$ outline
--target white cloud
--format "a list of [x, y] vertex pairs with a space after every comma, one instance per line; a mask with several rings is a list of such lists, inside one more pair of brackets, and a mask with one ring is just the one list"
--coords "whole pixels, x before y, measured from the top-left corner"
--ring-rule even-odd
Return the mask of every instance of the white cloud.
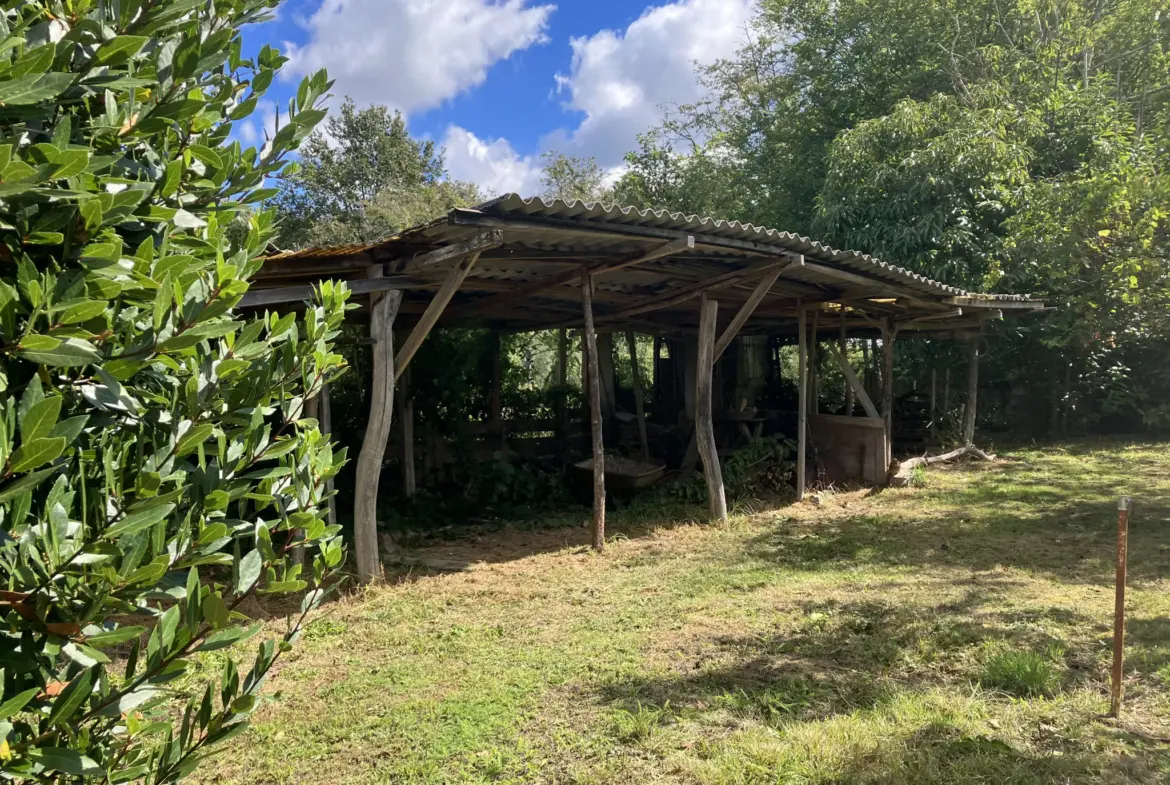
[[335, 94], [352, 96], [359, 105], [382, 103], [409, 113], [431, 108], [483, 82], [491, 65], [543, 40], [552, 5], [533, 5], [531, 0], [324, 0], [319, 8], [303, 22], [310, 36], [304, 46], [286, 45], [291, 61], [285, 73], [300, 75], [325, 67], [336, 81]]
[[695, 63], [706, 65], [733, 54], [745, 41], [745, 27], [755, 12], [756, 0], [682, 0], [648, 9], [623, 31], [607, 30], [572, 40], [573, 58], [569, 74], [557, 74], [558, 91], [567, 96], [566, 107], [585, 114], [576, 130], [553, 133], [545, 142], [572, 154], [596, 156], [600, 164], [608, 167], [617, 165], [623, 154], [634, 147], [637, 135], [661, 123], [663, 106], [696, 101], [704, 95], [695, 73]]
[[[621, 157], [635, 146], [637, 135], [661, 124], [663, 106], [698, 101], [704, 94], [695, 74], [695, 64], [706, 65], [733, 54], [745, 42], [745, 27], [755, 12], [756, 0], [680, 0], [648, 9], [623, 31], [603, 30], [591, 36], [572, 39], [573, 58], [568, 74], [556, 74], [557, 90], [566, 97], [565, 109], [584, 115], [577, 128], [554, 130], [542, 139], [541, 148], [594, 157], [607, 171], [607, 181], [613, 183], [625, 170]], [[540, 192], [540, 156], [520, 156], [506, 139], [485, 141], [466, 129], [451, 126], [442, 142], [447, 147], [447, 165], [453, 178], [473, 181], [495, 193], [514, 191], [526, 195]]]
[[506, 139], [485, 141], [466, 129], [452, 125], [447, 130], [442, 143], [446, 150], [445, 162], [450, 176], [456, 180], [474, 182], [487, 192], [494, 195], [515, 192], [526, 196], [538, 193], [541, 187], [541, 166], [536, 156], [520, 156]]

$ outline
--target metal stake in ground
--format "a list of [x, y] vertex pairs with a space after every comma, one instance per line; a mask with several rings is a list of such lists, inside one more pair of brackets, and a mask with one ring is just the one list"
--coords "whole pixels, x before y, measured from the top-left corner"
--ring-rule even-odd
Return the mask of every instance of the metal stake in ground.
[[1119, 718], [1123, 694], [1122, 686], [1125, 624], [1125, 595], [1127, 575], [1128, 526], [1132, 500], [1128, 497], [1121, 497], [1118, 502], [1118, 533], [1116, 557], [1116, 584], [1113, 649], [1111, 707], [1110, 717]]

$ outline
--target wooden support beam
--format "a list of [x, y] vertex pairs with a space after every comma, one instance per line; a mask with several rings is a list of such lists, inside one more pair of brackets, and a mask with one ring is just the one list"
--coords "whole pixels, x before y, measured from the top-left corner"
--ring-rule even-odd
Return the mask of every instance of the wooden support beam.
[[584, 325], [583, 345], [588, 367], [588, 394], [591, 428], [593, 471], [593, 507], [592, 546], [595, 551], [603, 551], [605, 544], [605, 472], [603, 429], [601, 409], [597, 343], [592, 308], [592, 276], [582, 272], [581, 279]]
[[650, 458], [650, 454], [644, 402], [644, 394], [637, 354], [636, 339], [634, 331], [627, 331], [625, 335], [631, 362], [633, 389], [635, 400], [639, 436], [643, 459], [648, 462]]
[[[299, 285], [262, 289], [254, 289], [244, 294], [237, 306], [241, 308], [254, 308], [272, 305], [311, 301], [316, 284]], [[388, 291], [414, 288], [426, 285], [426, 282], [411, 276], [397, 275], [367, 279], [361, 279], [346, 281], [347, 286], [354, 295], [374, 294]]]
[[867, 417], [875, 419], [882, 419], [870, 397], [848, 361], [847, 357], [838, 349], [830, 345], [829, 350], [838, 363], [850, 392], [856, 395], [866, 413]]
[[892, 460], [893, 428], [894, 359], [894, 350], [896, 338], [897, 327], [893, 319], [888, 319], [883, 327], [882, 342], [882, 413], [886, 431], [885, 444], [885, 466], [889, 467]]
[[703, 293], [726, 287], [767, 274], [774, 270], [781, 269], [792, 263], [788, 260], [770, 262], [760, 266], [728, 272], [705, 281], [667, 291], [640, 304], [598, 317], [598, 323], [606, 323], [624, 320], [631, 317], [681, 304], [693, 299]]
[[979, 339], [969, 341], [968, 347], [967, 394], [964, 412], [963, 429], [963, 439], [965, 445], [970, 446], [974, 443], [977, 409], [979, 357], [980, 350]]
[[[332, 427], [330, 392], [330, 384], [323, 384], [320, 395], [320, 431], [326, 438], [331, 437]], [[337, 521], [336, 500], [334, 489], [334, 481], [331, 477], [326, 484], [326, 491], [329, 496], [328, 501], [328, 525], [336, 525]]]
[[481, 232], [468, 238], [414, 257], [406, 261], [404, 267], [410, 270], [424, 270], [449, 260], [462, 258], [473, 254], [477, 256], [483, 252], [498, 247], [503, 244], [503, 230], [495, 229]]
[[696, 383], [696, 410], [695, 429], [699, 453], [702, 460], [705, 480], [708, 492], [710, 514], [713, 519], [723, 521], [727, 520], [727, 506], [714, 430], [712, 409], [714, 364], [717, 323], [718, 301], [711, 299], [705, 291], [701, 296]]
[[410, 374], [408, 370], [401, 378], [401, 385], [398, 391], [397, 399], [401, 433], [401, 470], [404, 496], [411, 499], [417, 492], [417, 482], [415, 462], [414, 413], [413, 395], [410, 386]]
[[442, 313], [459, 288], [479, 257], [479, 252], [471, 252], [463, 257], [453, 268], [402, 346], [395, 358], [396, 378], [400, 378], [409, 366], [411, 360], [439, 319]]
[[[841, 312], [841, 319], [839, 341], [839, 351], [840, 355], [844, 360], [844, 365], [849, 367], [848, 356], [847, 333], [846, 317], [844, 307]], [[853, 415], [855, 399], [855, 388], [846, 375], [844, 387], [844, 412], [848, 417]]]
[[[524, 301], [529, 298], [555, 288], [573, 283], [580, 275], [580, 268], [576, 268], [527, 284], [515, 288], [511, 291], [503, 293], [468, 304], [461, 315], [469, 313], [486, 314]], [[591, 277], [633, 266], [694, 249], [694, 239], [689, 236], [671, 241], [645, 252], [641, 252], [613, 261], [607, 262], [588, 268]]]
[[798, 444], [796, 474], [796, 498], [798, 502], [804, 499], [806, 488], [808, 394], [807, 387], [808, 379], [807, 316], [802, 304], [799, 309], [798, 322]]
[[[394, 367], [393, 324], [402, 300], [401, 291], [391, 291], [378, 297], [371, 309], [370, 331], [373, 342], [373, 375], [370, 414], [356, 468], [354, 527], [354, 550], [357, 562], [357, 579], [363, 583], [380, 579], [382, 574], [377, 533], [377, 504], [379, 483], [385, 450], [392, 423], [395, 376]], [[375, 277], [381, 276], [382, 272], [380, 265], [370, 272]]]
[[728, 347], [765, 297], [766, 297], [788, 263], [775, 267], [763, 276], [747, 300], [736, 314], [716, 343], [714, 359], [717, 363]]

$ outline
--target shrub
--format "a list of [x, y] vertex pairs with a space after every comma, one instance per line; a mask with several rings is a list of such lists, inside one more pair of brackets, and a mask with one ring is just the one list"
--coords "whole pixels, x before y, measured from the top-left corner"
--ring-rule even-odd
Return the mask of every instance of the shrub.
[[[230, 141], [232, 124], [248, 118], [285, 59], [266, 46], [253, 61], [241, 57], [240, 27], [263, 20], [278, 0], [9, 0], [0, 14], [0, 553], [2, 586], [0, 758], [3, 779], [171, 782], [190, 772], [220, 743], [245, 729], [264, 679], [326, 592], [328, 575], [342, 560], [341, 543], [319, 513], [326, 483], [343, 461], [302, 414], [303, 402], [343, 368], [330, 345], [345, 310], [345, 289], [325, 284], [300, 321], [292, 314], [245, 321], [232, 316], [273, 230], [273, 214], [246, 207], [267, 197], [264, 180], [279, 173], [288, 154], [325, 114], [318, 106], [329, 87], [323, 72], [303, 81], [283, 123], [260, 152]], [[231, 661], [207, 684], [179, 680], [193, 655], [242, 643], [259, 629], [239, 626], [243, 599], [307, 590], [284, 635], [260, 643], [250, 670], [241, 675]], [[311, 557], [306, 569], [290, 557], [298, 545]]]
[[979, 679], [982, 686], [1022, 697], [1038, 697], [1052, 694], [1055, 690], [1058, 680], [1056, 671], [1048, 658], [1035, 652], [1016, 650], [1000, 650], [990, 655], [984, 663]]

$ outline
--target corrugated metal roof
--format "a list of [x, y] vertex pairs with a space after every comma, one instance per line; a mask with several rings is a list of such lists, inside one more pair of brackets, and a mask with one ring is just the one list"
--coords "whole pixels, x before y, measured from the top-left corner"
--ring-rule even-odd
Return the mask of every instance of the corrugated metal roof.
[[[734, 221], [663, 211], [576, 201], [555, 200], [550, 202], [538, 197], [525, 198], [512, 192], [475, 208], [484, 213], [536, 219], [544, 218], [647, 227], [776, 246], [812, 259], [846, 268], [859, 274], [878, 278], [927, 293], [1005, 301], [1028, 301], [1028, 296], [1007, 294], [987, 294], [968, 291], [939, 282], [858, 251], [836, 249], [806, 237], [770, 228]], [[798, 271], [790, 271], [787, 276], [799, 280]]]

